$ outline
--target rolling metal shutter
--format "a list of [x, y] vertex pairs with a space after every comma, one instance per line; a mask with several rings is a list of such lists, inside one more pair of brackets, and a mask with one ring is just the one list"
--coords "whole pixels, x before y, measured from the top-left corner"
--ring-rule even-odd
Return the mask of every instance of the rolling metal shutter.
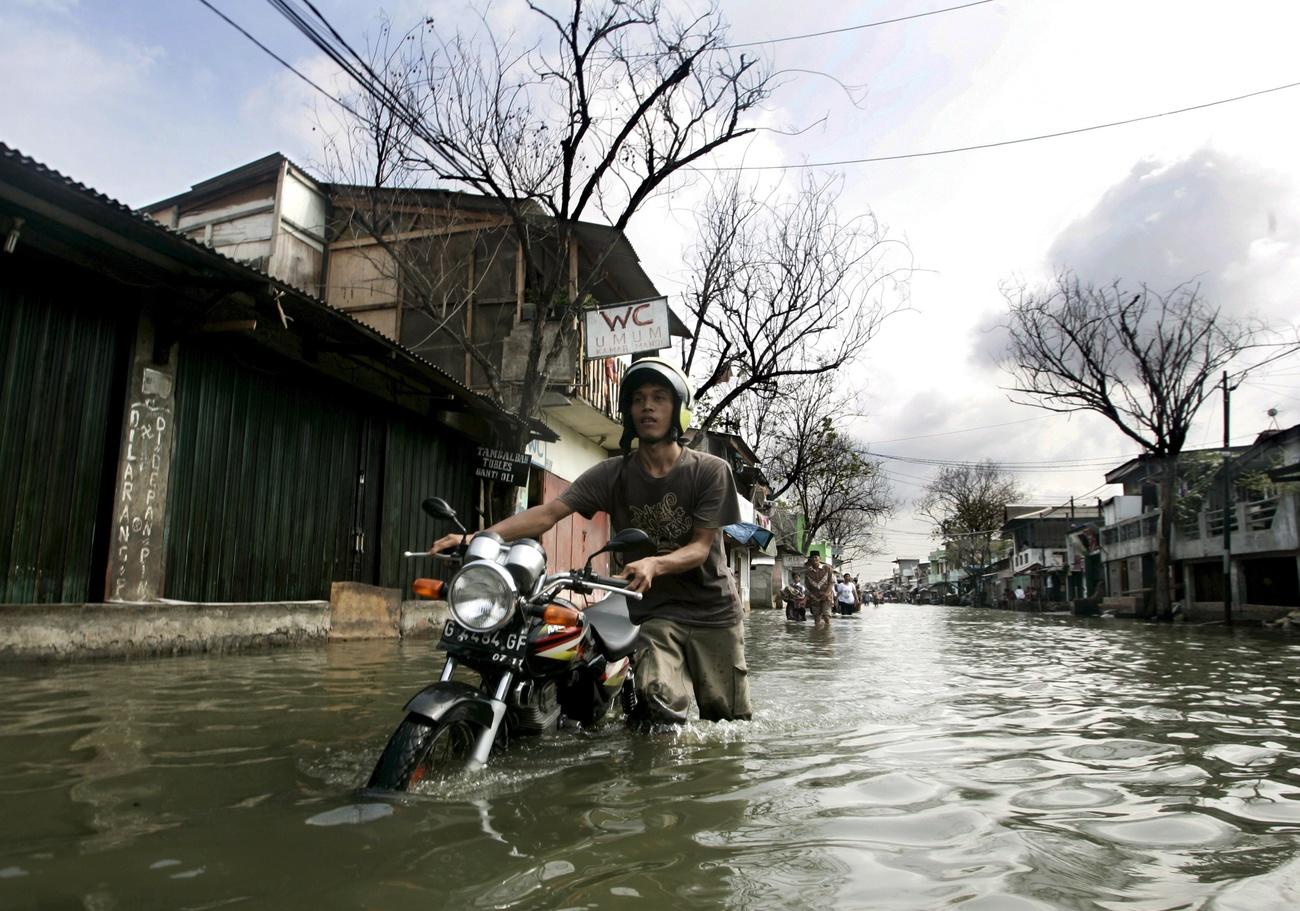
[[167, 512], [167, 563], [164, 590], [168, 598], [203, 602], [327, 600], [331, 582], [374, 575], [365, 562], [368, 541], [363, 522], [373, 518], [373, 483], [363, 483], [363, 469], [373, 460], [369, 422], [346, 392], [303, 377], [301, 371], [245, 349], [234, 352], [187, 343], [178, 354], [175, 437]]
[[122, 321], [101, 306], [91, 309], [96, 293], [88, 287], [83, 295], [63, 284], [57, 294], [33, 288], [47, 286], [14, 281], [12, 271], [0, 289], [0, 603], [79, 603], [102, 597], [112, 473], [106, 459], [114, 457], [121, 428], [123, 360], [127, 344]]

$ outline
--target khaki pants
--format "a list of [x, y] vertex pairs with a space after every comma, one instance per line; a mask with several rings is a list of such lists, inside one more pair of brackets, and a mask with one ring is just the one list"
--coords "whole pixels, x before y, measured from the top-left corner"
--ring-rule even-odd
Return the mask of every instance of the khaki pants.
[[635, 671], [637, 689], [646, 696], [656, 695], [666, 706], [684, 713], [693, 694], [703, 720], [750, 719], [752, 712], [749, 694], [742, 624], [729, 627], [700, 627], [660, 618], [651, 618], [641, 624], [641, 644]]

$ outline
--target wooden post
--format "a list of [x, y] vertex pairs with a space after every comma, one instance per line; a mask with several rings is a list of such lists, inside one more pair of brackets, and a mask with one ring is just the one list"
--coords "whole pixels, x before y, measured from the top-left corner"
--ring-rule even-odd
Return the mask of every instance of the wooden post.
[[1230, 474], [1230, 395], [1227, 370], [1222, 375], [1223, 413], [1223, 436], [1224, 458], [1222, 465], [1223, 475], [1223, 547], [1224, 621], [1225, 625], [1233, 625], [1232, 611], [1231, 546], [1231, 523], [1233, 509], [1231, 493], [1232, 489]]

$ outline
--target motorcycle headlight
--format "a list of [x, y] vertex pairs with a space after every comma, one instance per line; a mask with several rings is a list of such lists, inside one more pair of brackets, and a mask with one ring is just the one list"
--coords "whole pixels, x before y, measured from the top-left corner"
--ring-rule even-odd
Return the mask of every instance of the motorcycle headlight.
[[499, 628], [509, 620], [517, 595], [517, 589], [509, 571], [495, 562], [477, 561], [464, 566], [452, 580], [449, 596], [451, 612], [458, 623], [474, 632], [489, 632]]

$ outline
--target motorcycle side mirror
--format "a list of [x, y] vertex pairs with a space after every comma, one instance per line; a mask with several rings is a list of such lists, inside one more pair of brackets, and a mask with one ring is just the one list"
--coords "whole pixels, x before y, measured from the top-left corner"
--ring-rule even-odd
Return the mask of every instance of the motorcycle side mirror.
[[458, 519], [455, 511], [444, 499], [437, 497], [429, 497], [422, 501], [421, 508], [426, 514], [435, 519], [446, 520], [453, 522], [458, 530], [464, 533], [465, 529]]
[[654, 555], [657, 549], [653, 541], [646, 532], [637, 528], [627, 528], [618, 532], [601, 548], [590, 555], [586, 564], [586, 571], [590, 572], [590, 566], [593, 559], [600, 554], [608, 552], [621, 554], [626, 562], [642, 559]]

